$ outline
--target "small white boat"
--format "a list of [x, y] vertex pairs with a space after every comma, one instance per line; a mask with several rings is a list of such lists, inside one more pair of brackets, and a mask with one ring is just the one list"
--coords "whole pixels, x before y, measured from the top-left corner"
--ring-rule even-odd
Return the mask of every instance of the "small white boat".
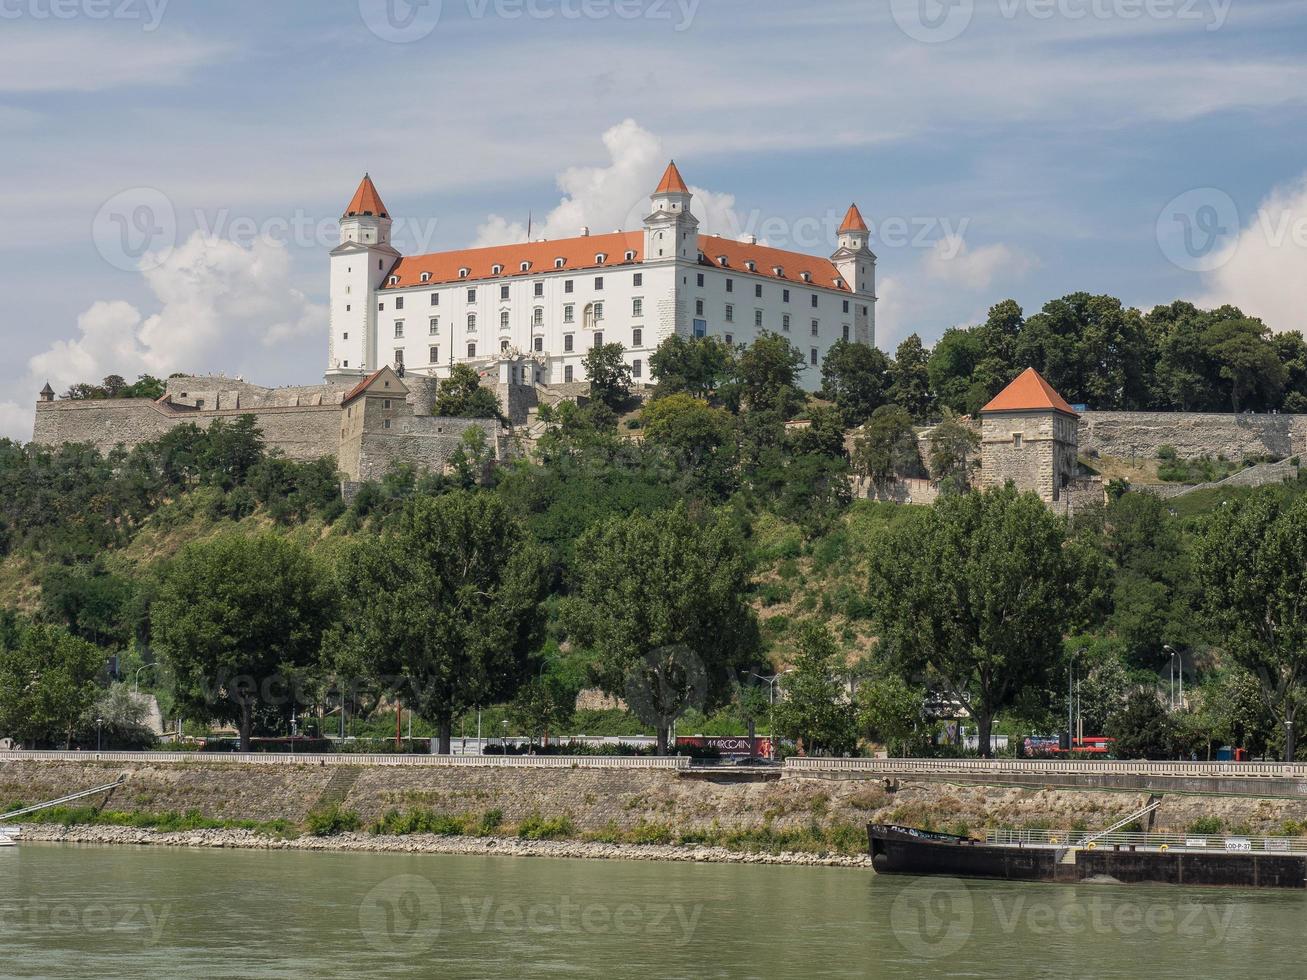
[[0, 825], [0, 847], [10, 847], [15, 846], [18, 842], [21, 828], [17, 826], [4, 826]]

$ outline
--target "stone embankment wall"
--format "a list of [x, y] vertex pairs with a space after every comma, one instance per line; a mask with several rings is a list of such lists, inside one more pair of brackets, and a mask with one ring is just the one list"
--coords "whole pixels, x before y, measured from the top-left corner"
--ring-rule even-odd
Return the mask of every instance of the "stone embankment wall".
[[1307, 451], [1307, 416], [1256, 414], [1110, 412], [1090, 411], [1081, 415], [1078, 436], [1080, 453], [1129, 458], [1155, 458], [1161, 446], [1173, 447], [1180, 458], [1194, 458], [1206, 455], [1234, 460], [1266, 456], [1284, 458], [1299, 455]]
[[[339, 766], [130, 764], [37, 761], [0, 762], [0, 808], [49, 799], [110, 782], [124, 772], [129, 777], [105, 805], [110, 810], [154, 813], [195, 810], [213, 819], [301, 820], [328, 796], [333, 774], [351, 772], [341, 804], [369, 822], [392, 808], [426, 807], [453, 814], [502, 810], [508, 826], [530, 815], [570, 818], [580, 833], [651, 824], [667, 825], [675, 832], [713, 828], [801, 828], [882, 821], [934, 826], [1097, 827], [1136, 810], [1147, 800], [1148, 792], [1115, 792], [956, 784], [904, 778], [891, 792], [880, 779], [793, 776], [765, 781], [739, 781], [736, 774], [677, 773], [653, 770], [530, 769], [361, 766], [352, 772]], [[1158, 831], [1182, 831], [1201, 816], [1215, 816], [1255, 834], [1281, 831], [1287, 821], [1307, 821], [1307, 800], [1169, 796], [1158, 813]]]

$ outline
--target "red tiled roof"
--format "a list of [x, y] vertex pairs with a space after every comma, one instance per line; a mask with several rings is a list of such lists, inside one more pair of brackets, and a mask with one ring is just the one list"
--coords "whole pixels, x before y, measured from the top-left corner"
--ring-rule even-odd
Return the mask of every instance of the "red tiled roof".
[[671, 193], [679, 193], [688, 194], [689, 190], [680, 173], [674, 161], [672, 161], [665, 172], [655, 192], [656, 194]]
[[342, 407], [363, 393], [380, 375], [386, 369], [384, 368], [370, 374], [344, 396], [341, 403]]
[[363, 215], [389, 217], [384, 204], [381, 200], [378, 192], [369, 175], [366, 173], [345, 212], [345, 217]]
[[981, 409], [981, 413], [1033, 410], [1054, 410], [1077, 417], [1078, 415], [1058, 392], [1033, 368], [1028, 368], [992, 400]]
[[[444, 285], [457, 282], [540, 274], [555, 271], [555, 260], [563, 257], [565, 271], [593, 270], [633, 265], [643, 261], [644, 232], [619, 232], [610, 234], [451, 251], [403, 258], [389, 272], [383, 289], [399, 289], [425, 284]], [[836, 286], [840, 273], [829, 259], [712, 236], [700, 236], [699, 245], [705, 264], [789, 282], [849, 291], [848, 285]], [[603, 265], [595, 261], [598, 253], [607, 256]], [[525, 273], [520, 269], [523, 261], [530, 263]], [[803, 279], [804, 271], [811, 275], [810, 283]], [[468, 269], [467, 276], [459, 276], [460, 269]], [[626, 260], [626, 252], [634, 253], [633, 259]], [[430, 273], [424, 284], [422, 273]], [[502, 267], [499, 273], [494, 272], [495, 265]], [[718, 259], [725, 257], [724, 267]]]
[[847, 231], [858, 231], [865, 232], [869, 230], [856, 204], [852, 204], [847, 212], [839, 229], [839, 233], [843, 233]]

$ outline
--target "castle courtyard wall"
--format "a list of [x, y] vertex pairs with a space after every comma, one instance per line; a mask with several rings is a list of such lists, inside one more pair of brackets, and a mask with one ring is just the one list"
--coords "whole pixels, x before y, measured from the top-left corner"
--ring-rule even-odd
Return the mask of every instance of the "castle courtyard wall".
[[1239, 461], [1249, 457], [1271, 457], [1286, 458], [1303, 454], [1307, 449], [1307, 415], [1087, 411], [1081, 415], [1078, 438], [1080, 452], [1124, 458], [1156, 458], [1158, 449], [1164, 446], [1173, 447], [1181, 459], [1209, 456]]

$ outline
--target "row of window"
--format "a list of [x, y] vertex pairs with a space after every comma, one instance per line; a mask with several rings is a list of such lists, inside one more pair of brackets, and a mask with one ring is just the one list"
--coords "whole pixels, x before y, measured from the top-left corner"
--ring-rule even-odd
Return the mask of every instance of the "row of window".
[[[394, 349], [393, 366], [398, 369], [403, 367], [405, 361], [403, 349]], [[643, 364], [641, 359], [634, 359], [632, 363], [632, 378], [642, 378]], [[439, 362], [439, 346], [430, 346], [429, 351], [429, 364], [436, 366]], [[477, 356], [477, 345], [470, 342], [467, 346], [467, 357], [474, 360]], [[573, 380], [573, 366], [564, 366], [565, 380], [569, 382]], [[596, 334], [594, 338], [594, 346], [600, 346], [603, 342], [602, 334]], [[508, 341], [501, 341], [501, 352], [506, 352], [509, 346]], [[572, 351], [571, 340], [571, 335], [568, 335], [566, 349]], [[541, 351], [542, 347], [537, 342], [536, 351]]]
[[[760, 300], [763, 296], [763, 283], [754, 283], [754, 296]], [[725, 281], [725, 289], [727, 293], [734, 293], [734, 279], [727, 277]], [[782, 288], [782, 302], [791, 303], [791, 290], [787, 288]], [[705, 288], [706, 279], [704, 274], [700, 273], [696, 275], [697, 288]], [[819, 295], [814, 293], [810, 297], [810, 304], [812, 308], [818, 308], [820, 304]], [[850, 313], [851, 301], [845, 298], [842, 302], [842, 312], [846, 314]], [[868, 307], [864, 304], [858, 304], [858, 314], [864, 316], [868, 315]], [[699, 299], [698, 304], [703, 302]]]
[[[594, 329], [604, 318], [604, 305], [601, 301], [586, 305], [584, 312], [584, 323], [587, 328]], [[544, 308], [535, 307], [532, 313], [531, 323], [533, 327], [544, 327]], [[563, 323], [575, 323], [575, 304], [566, 304], [563, 309]], [[477, 313], [468, 313], [466, 321], [467, 333], [475, 333], [478, 325]], [[405, 335], [405, 321], [397, 319], [394, 323], [394, 339], [402, 339]], [[506, 330], [510, 328], [511, 312], [503, 309], [500, 314], [500, 328]], [[439, 335], [440, 317], [430, 317], [429, 322], [429, 335]], [[642, 299], [635, 298], [632, 307], [632, 316], [639, 317], [643, 316]]]
[[[543, 298], [545, 282], [537, 280], [533, 285], [533, 293], [536, 298]], [[478, 292], [477, 287], [468, 287], [466, 294], [468, 304], [477, 302]], [[511, 285], [500, 285], [500, 301], [510, 300]], [[395, 311], [405, 310], [405, 296], [399, 295], [394, 298]], [[594, 289], [601, 292], [604, 288], [605, 277], [597, 275], [594, 279]], [[564, 292], [569, 295], [575, 291], [575, 280], [564, 280]], [[636, 273], [633, 277], [633, 286], [639, 288], [643, 286], [643, 273]], [[440, 293], [432, 292], [429, 301], [431, 306], [440, 306]], [[385, 311], [385, 301], [380, 301], [378, 307], [379, 311]]]

